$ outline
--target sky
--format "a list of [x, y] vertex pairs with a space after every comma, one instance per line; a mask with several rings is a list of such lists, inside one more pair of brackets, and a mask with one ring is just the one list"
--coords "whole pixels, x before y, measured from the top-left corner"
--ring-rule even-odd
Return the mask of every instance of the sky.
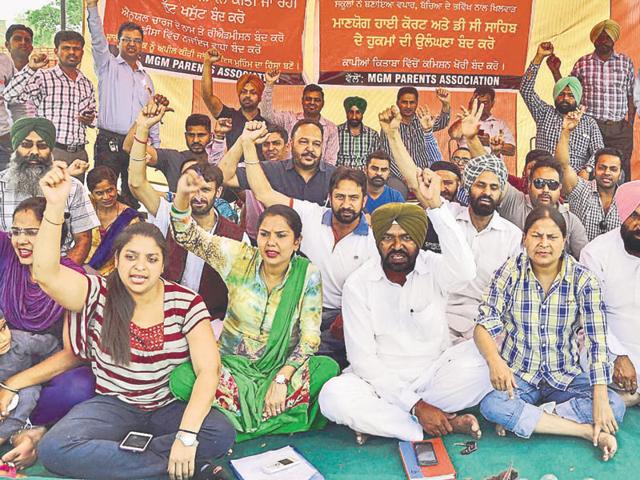
[[6, 20], [8, 25], [14, 22], [15, 17], [28, 10], [36, 9], [44, 5], [48, 4], [51, 0], [21, 0], [17, 1], [9, 0], [0, 0], [0, 19]]

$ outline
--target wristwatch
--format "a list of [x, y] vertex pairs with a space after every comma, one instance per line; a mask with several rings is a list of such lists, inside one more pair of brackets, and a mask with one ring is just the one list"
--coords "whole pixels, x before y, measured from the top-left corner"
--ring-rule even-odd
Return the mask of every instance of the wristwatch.
[[184, 446], [189, 447], [197, 447], [199, 443], [197, 439], [197, 435], [193, 433], [189, 433], [182, 431], [178, 431], [176, 434], [176, 439], [180, 440]]
[[274, 381], [276, 384], [283, 385], [288, 385], [289, 381], [283, 374], [278, 374], [274, 379]]

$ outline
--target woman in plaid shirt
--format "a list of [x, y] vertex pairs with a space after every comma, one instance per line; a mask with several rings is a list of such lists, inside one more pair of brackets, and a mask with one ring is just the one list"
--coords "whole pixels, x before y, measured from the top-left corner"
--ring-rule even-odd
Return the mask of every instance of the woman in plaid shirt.
[[[525, 222], [523, 242], [526, 252], [511, 258], [497, 271], [479, 309], [474, 338], [489, 367], [492, 385], [496, 389], [481, 400], [480, 411], [486, 419], [497, 424], [499, 433], [504, 435], [506, 429], [523, 438], [529, 438], [533, 432], [580, 437], [590, 441], [601, 450], [603, 461], [611, 458], [617, 450], [616, 432], [625, 412], [624, 401], [606, 386], [611, 382], [612, 367], [607, 358], [605, 308], [596, 276], [564, 252], [567, 228], [563, 216], [554, 208], [542, 206], [531, 211]], [[583, 371], [579, 365], [578, 331], [584, 329], [589, 371]], [[500, 350], [493, 339], [504, 333], [504, 341]]]

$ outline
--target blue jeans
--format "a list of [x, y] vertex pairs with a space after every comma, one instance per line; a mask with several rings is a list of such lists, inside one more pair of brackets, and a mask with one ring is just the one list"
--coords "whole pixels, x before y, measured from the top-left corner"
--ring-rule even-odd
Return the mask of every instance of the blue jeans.
[[[187, 404], [177, 401], [153, 411], [143, 411], [112, 396], [99, 395], [76, 406], [45, 434], [38, 447], [39, 459], [48, 470], [64, 477], [91, 479], [166, 479], [169, 454]], [[198, 438], [198, 445], [195, 459], [197, 467], [225, 454], [233, 444], [235, 437], [235, 430], [228, 420], [218, 410], [212, 409], [202, 423]], [[145, 453], [136, 453], [119, 449], [119, 445], [129, 431], [151, 433], [154, 437]]]
[[[574, 378], [565, 391], [556, 389], [543, 380], [538, 386], [526, 382], [514, 374], [518, 386], [514, 390], [514, 399], [509, 399], [507, 392], [494, 390], [483, 399], [480, 404], [480, 410], [483, 416], [489, 421], [503, 426], [508, 430], [523, 438], [529, 438], [533, 432], [544, 411], [535, 405], [550, 402], [556, 402], [555, 414], [566, 419], [582, 424], [593, 423], [593, 388], [590, 384], [588, 374], [583, 373]], [[617, 422], [621, 422], [625, 412], [625, 406], [623, 400], [613, 390], [608, 389], [609, 402]]]

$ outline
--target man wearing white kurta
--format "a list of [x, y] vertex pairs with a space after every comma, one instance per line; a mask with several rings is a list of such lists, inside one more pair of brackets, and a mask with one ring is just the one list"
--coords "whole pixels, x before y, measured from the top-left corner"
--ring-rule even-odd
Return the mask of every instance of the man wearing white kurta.
[[[508, 173], [503, 161], [494, 156], [482, 156], [471, 160], [465, 168], [463, 178], [463, 188], [469, 198], [469, 206], [465, 207], [457, 203], [450, 202], [448, 206], [473, 253], [477, 269], [476, 275], [470, 280], [461, 284], [450, 292], [446, 311], [452, 342], [456, 343], [473, 338], [474, 322], [484, 291], [489, 285], [495, 271], [511, 256], [521, 251], [522, 232], [518, 227], [500, 216], [496, 210], [499, 201], [507, 185]], [[392, 107], [379, 114], [381, 129], [385, 131], [397, 166], [411, 189], [416, 190], [416, 171], [417, 167], [404, 146], [398, 139], [398, 130], [401, 118], [398, 109]]]
[[474, 278], [476, 270], [471, 250], [450, 212], [440, 198], [440, 179], [435, 173], [426, 170], [421, 175], [420, 186], [416, 193], [422, 205], [426, 208], [440, 239], [442, 255], [419, 250], [426, 236], [427, 220], [422, 208], [417, 205], [392, 203], [379, 208], [372, 215], [372, 227], [382, 261], [373, 257], [347, 279], [343, 292], [343, 311], [345, 340], [350, 367], [341, 375], [327, 382], [322, 389], [319, 400], [322, 413], [336, 423], [347, 425], [358, 432], [407, 440], [422, 440], [424, 431], [431, 435], [444, 435], [452, 431], [469, 433], [478, 439], [480, 432], [477, 420], [472, 415], [454, 416], [453, 412], [476, 405], [491, 389], [488, 372], [472, 341], [451, 347], [445, 312], [448, 291]]
[[495, 271], [510, 257], [521, 252], [522, 231], [512, 223], [501, 217], [495, 209], [507, 184], [508, 174], [503, 162], [495, 156], [483, 156], [472, 159], [464, 170], [463, 185], [469, 196], [469, 207], [464, 207], [457, 203], [449, 203], [448, 206], [473, 253], [477, 269], [476, 277], [450, 292], [446, 312], [453, 344], [473, 338], [476, 317], [484, 290], [488, 287]]
[[615, 199], [622, 224], [619, 228], [598, 236], [582, 250], [580, 261], [599, 277], [603, 285], [603, 297], [607, 313], [607, 344], [610, 352], [615, 356], [613, 380], [613, 388], [619, 391], [627, 406], [640, 404], [640, 395], [638, 389], [640, 366], [640, 180], [621, 185], [616, 192]]

